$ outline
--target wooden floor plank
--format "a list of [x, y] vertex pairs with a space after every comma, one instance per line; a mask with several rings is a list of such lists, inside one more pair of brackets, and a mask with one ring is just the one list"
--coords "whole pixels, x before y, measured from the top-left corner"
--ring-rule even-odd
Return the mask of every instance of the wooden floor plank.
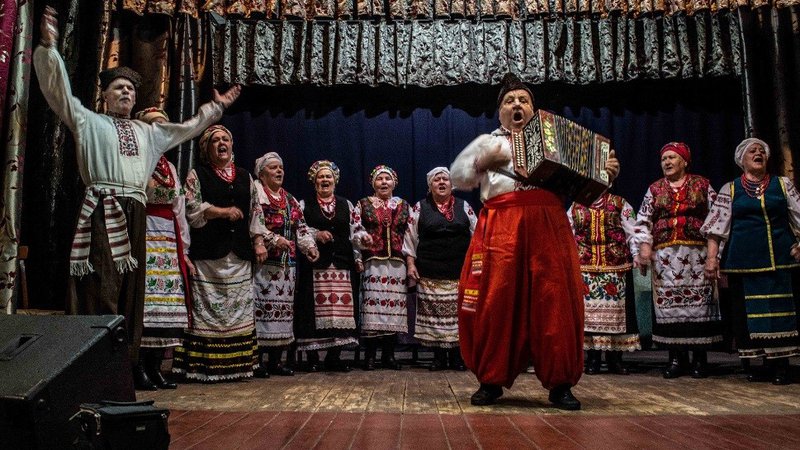
[[176, 442], [188, 434], [193, 432], [197, 429], [202, 427], [216, 419], [223, 413], [219, 411], [200, 410], [198, 411], [189, 411], [177, 418], [170, 418], [169, 426], [169, 430], [171, 438], [171, 442]]
[[290, 411], [292, 412], [281, 412], [265, 427], [240, 444], [237, 448], [244, 450], [248, 449], [253, 450], [279, 449], [291, 441], [295, 435], [306, 423], [311, 417], [312, 413]]
[[352, 443], [352, 449], [395, 449], [399, 448], [402, 415], [398, 413], [394, 414], [379, 412], [365, 415]]
[[401, 427], [400, 448], [410, 450], [421, 450], [426, 449], [430, 450], [447, 448], [448, 442], [442, 423], [438, 418], [438, 414], [404, 414]]
[[467, 415], [467, 421], [480, 447], [486, 450], [495, 449], [534, 449], [539, 448], [536, 444], [519, 431], [517, 427], [505, 416], [485, 414]]
[[323, 434], [314, 448], [316, 450], [332, 450], [349, 449], [356, 436], [364, 418], [364, 414], [346, 413], [339, 413], [334, 419], [330, 426]]
[[542, 420], [540, 416], [530, 415], [510, 415], [509, 418], [526, 437], [533, 442], [540, 448], [547, 449], [557, 448], [562, 449], [578, 449], [582, 447], [569, 437], [548, 423]]
[[181, 450], [190, 448], [196, 444], [201, 442], [223, 429], [238, 421], [244, 417], [247, 413], [227, 413], [218, 415], [212, 420], [184, 435], [179, 439], [172, 441], [170, 448], [176, 450]]
[[203, 441], [198, 443], [191, 448], [191, 450], [215, 450], [224, 448], [229, 449], [235, 449], [252, 436], [258, 433], [266, 427], [270, 426], [271, 421], [278, 415], [279, 412], [269, 411], [267, 412], [247, 412], [244, 417], [226, 427], [220, 429], [215, 433]]
[[323, 436], [334, 421], [337, 415], [335, 412], [323, 412], [319, 413], [314, 413], [304, 425], [283, 448], [294, 450], [305, 450], [313, 448], [317, 445]]
[[446, 414], [440, 414], [439, 417], [445, 431], [449, 449], [462, 450], [478, 449], [480, 448], [468, 424], [464, 415]]

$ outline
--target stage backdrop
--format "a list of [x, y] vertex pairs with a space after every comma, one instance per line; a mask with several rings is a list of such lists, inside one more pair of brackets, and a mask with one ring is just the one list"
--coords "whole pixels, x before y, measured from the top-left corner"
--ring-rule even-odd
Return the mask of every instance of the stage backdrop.
[[[425, 174], [434, 166], [449, 166], [460, 151], [479, 134], [491, 132], [498, 126], [496, 111], [498, 87], [466, 85], [457, 87], [421, 88], [371, 87], [309, 87], [247, 88], [239, 101], [221, 120], [233, 132], [235, 162], [252, 172], [254, 160], [268, 151], [276, 151], [283, 157], [286, 173], [284, 188], [301, 198], [314, 193], [306, 177], [307, 168], [317, 159], [331, 159], [341, 167], [342, 177], [337, 192], [353, 201], [372, 193], [368, 178], [371, 170], [378, 164], [388, 164], [399, 173], [399, 185], [394, 193], [414, 203], [427, 193]], [[684, 141], [691, 147], [693, 155], [690, 171], [707, 176], [716, 187], [738, 174], [733, 158], [733, 150], [744, 134], [741, 104], [741, 87], [736, 79], [715, 79], [703, 81], [642, 81], [586, 87], [552, 84], [533, 86], [537, 106], [558, 113], [611, 138], [622, 165], [621, 175], [615, 186], [616, 191], [638, 207], [648, 185], [661, 176], [658, 152], [662, 145], [673, 140]], [[476, 192], [458, 194], [479, 207]]]

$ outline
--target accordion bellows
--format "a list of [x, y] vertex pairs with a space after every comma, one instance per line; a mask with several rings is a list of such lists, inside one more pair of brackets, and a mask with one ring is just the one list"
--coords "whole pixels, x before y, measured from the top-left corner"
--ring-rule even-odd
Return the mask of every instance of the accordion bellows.
[[512, 132], [511, 140], [515, 174], [531, 184], [564, 195], [576, 202], [588, 206], [602, 194], [609, 186], [609, 179], [605, 166], [611, 147], [609, 139], [565, 118], [543, 110], [537, 110], [530, 122], [519, 132]]

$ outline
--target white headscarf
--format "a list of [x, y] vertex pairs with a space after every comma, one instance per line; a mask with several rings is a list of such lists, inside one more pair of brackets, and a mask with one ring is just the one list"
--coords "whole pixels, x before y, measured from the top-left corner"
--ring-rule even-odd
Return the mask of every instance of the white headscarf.
[[255, 161], [255, 176], [258, 178], [262, 170], [272, 161], [278, 161], [283, 166], [283, 161], [279, 154], [275, 152], [269, 152], [264, 155]]
[[749, 147], [755, 144], [760, 144], [764, 149], [768, 159], [770, 155], [770, 148], [764, 141], [757, 138], [747, 138], [742, 141], [736, 148], [735, 155], [735, 162], [740, 168], [744, 169], [743, 164], [743, 157], [745, 153]]
[[428, 172], [426, 176], [428, 186], [430, 187], [433, 179], [437, 174], [441, 173], [445, 173], [448, 177], [450, 176], [450, 172], [448, 168], [440, 166], [441, 167], [436, 167]]

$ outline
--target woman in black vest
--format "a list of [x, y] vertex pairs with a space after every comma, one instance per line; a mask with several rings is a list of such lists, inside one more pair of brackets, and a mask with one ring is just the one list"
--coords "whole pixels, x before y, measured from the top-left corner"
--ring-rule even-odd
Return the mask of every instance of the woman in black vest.
[[308, 180], [314, 184], [316, 195], [301, 203], [307, 227], [315, 237], [320, 257], [313, 262], [299, 255], [300, 269], [298, 292], [295, 298], [295, 334], [299, 350], [307, 351], [310, 371], [321, 370], [318, 350], [326, 350], [324, 370], [349, 371], [349, 366], [340, 360], [341, 348], [357, 345], [356, 322], [358, 311], [358, 279], [353, 248], [371, 245], [371, 238], [363, 227], [352, 203], [346, 199], [333, 193], [340, 176], [339, 168], [331, 161], [322, 160], [314, 163], [308, 171]]
[[452, 369], [466, 370], [460, 355], [459, 344], [457, 304], [459, 279], [465, 256], [478, 218], [468, 203], [453, 196], [449, 170], [445, 167], [436, 167], [426, 174], [430, 193], [413, 207], [406, 234], [403, 249], [407, 264], [408, 278], [417, 282], [417, 304], [415, 336], [423, 345], [434, 349], [434, 359], [430, 370]]
[[200, 140], [201, 157], [203, 164], [190, 172], [186, 184], [187, 219], [191, 228], [191, 241], [190, 258], [196, 267], [196, 275], [191, 278], [192, 298], [191, 321], [182, 345], [175, 352], [175, 372], [185, 374], [186, 378], [208, 382], [233, 380], [252, 377], [256, 363], [256, 345], [253, 310], [252, 259], [263, 262], [267, 254], [266, 246], [279, 247], [277, 236], [266, 229], [262, 212], [257, 202], [254, 183], [247, 171], [233, 164], [233, 146], [231, 132], [222, 126], [216, 124], [205, 131]]

